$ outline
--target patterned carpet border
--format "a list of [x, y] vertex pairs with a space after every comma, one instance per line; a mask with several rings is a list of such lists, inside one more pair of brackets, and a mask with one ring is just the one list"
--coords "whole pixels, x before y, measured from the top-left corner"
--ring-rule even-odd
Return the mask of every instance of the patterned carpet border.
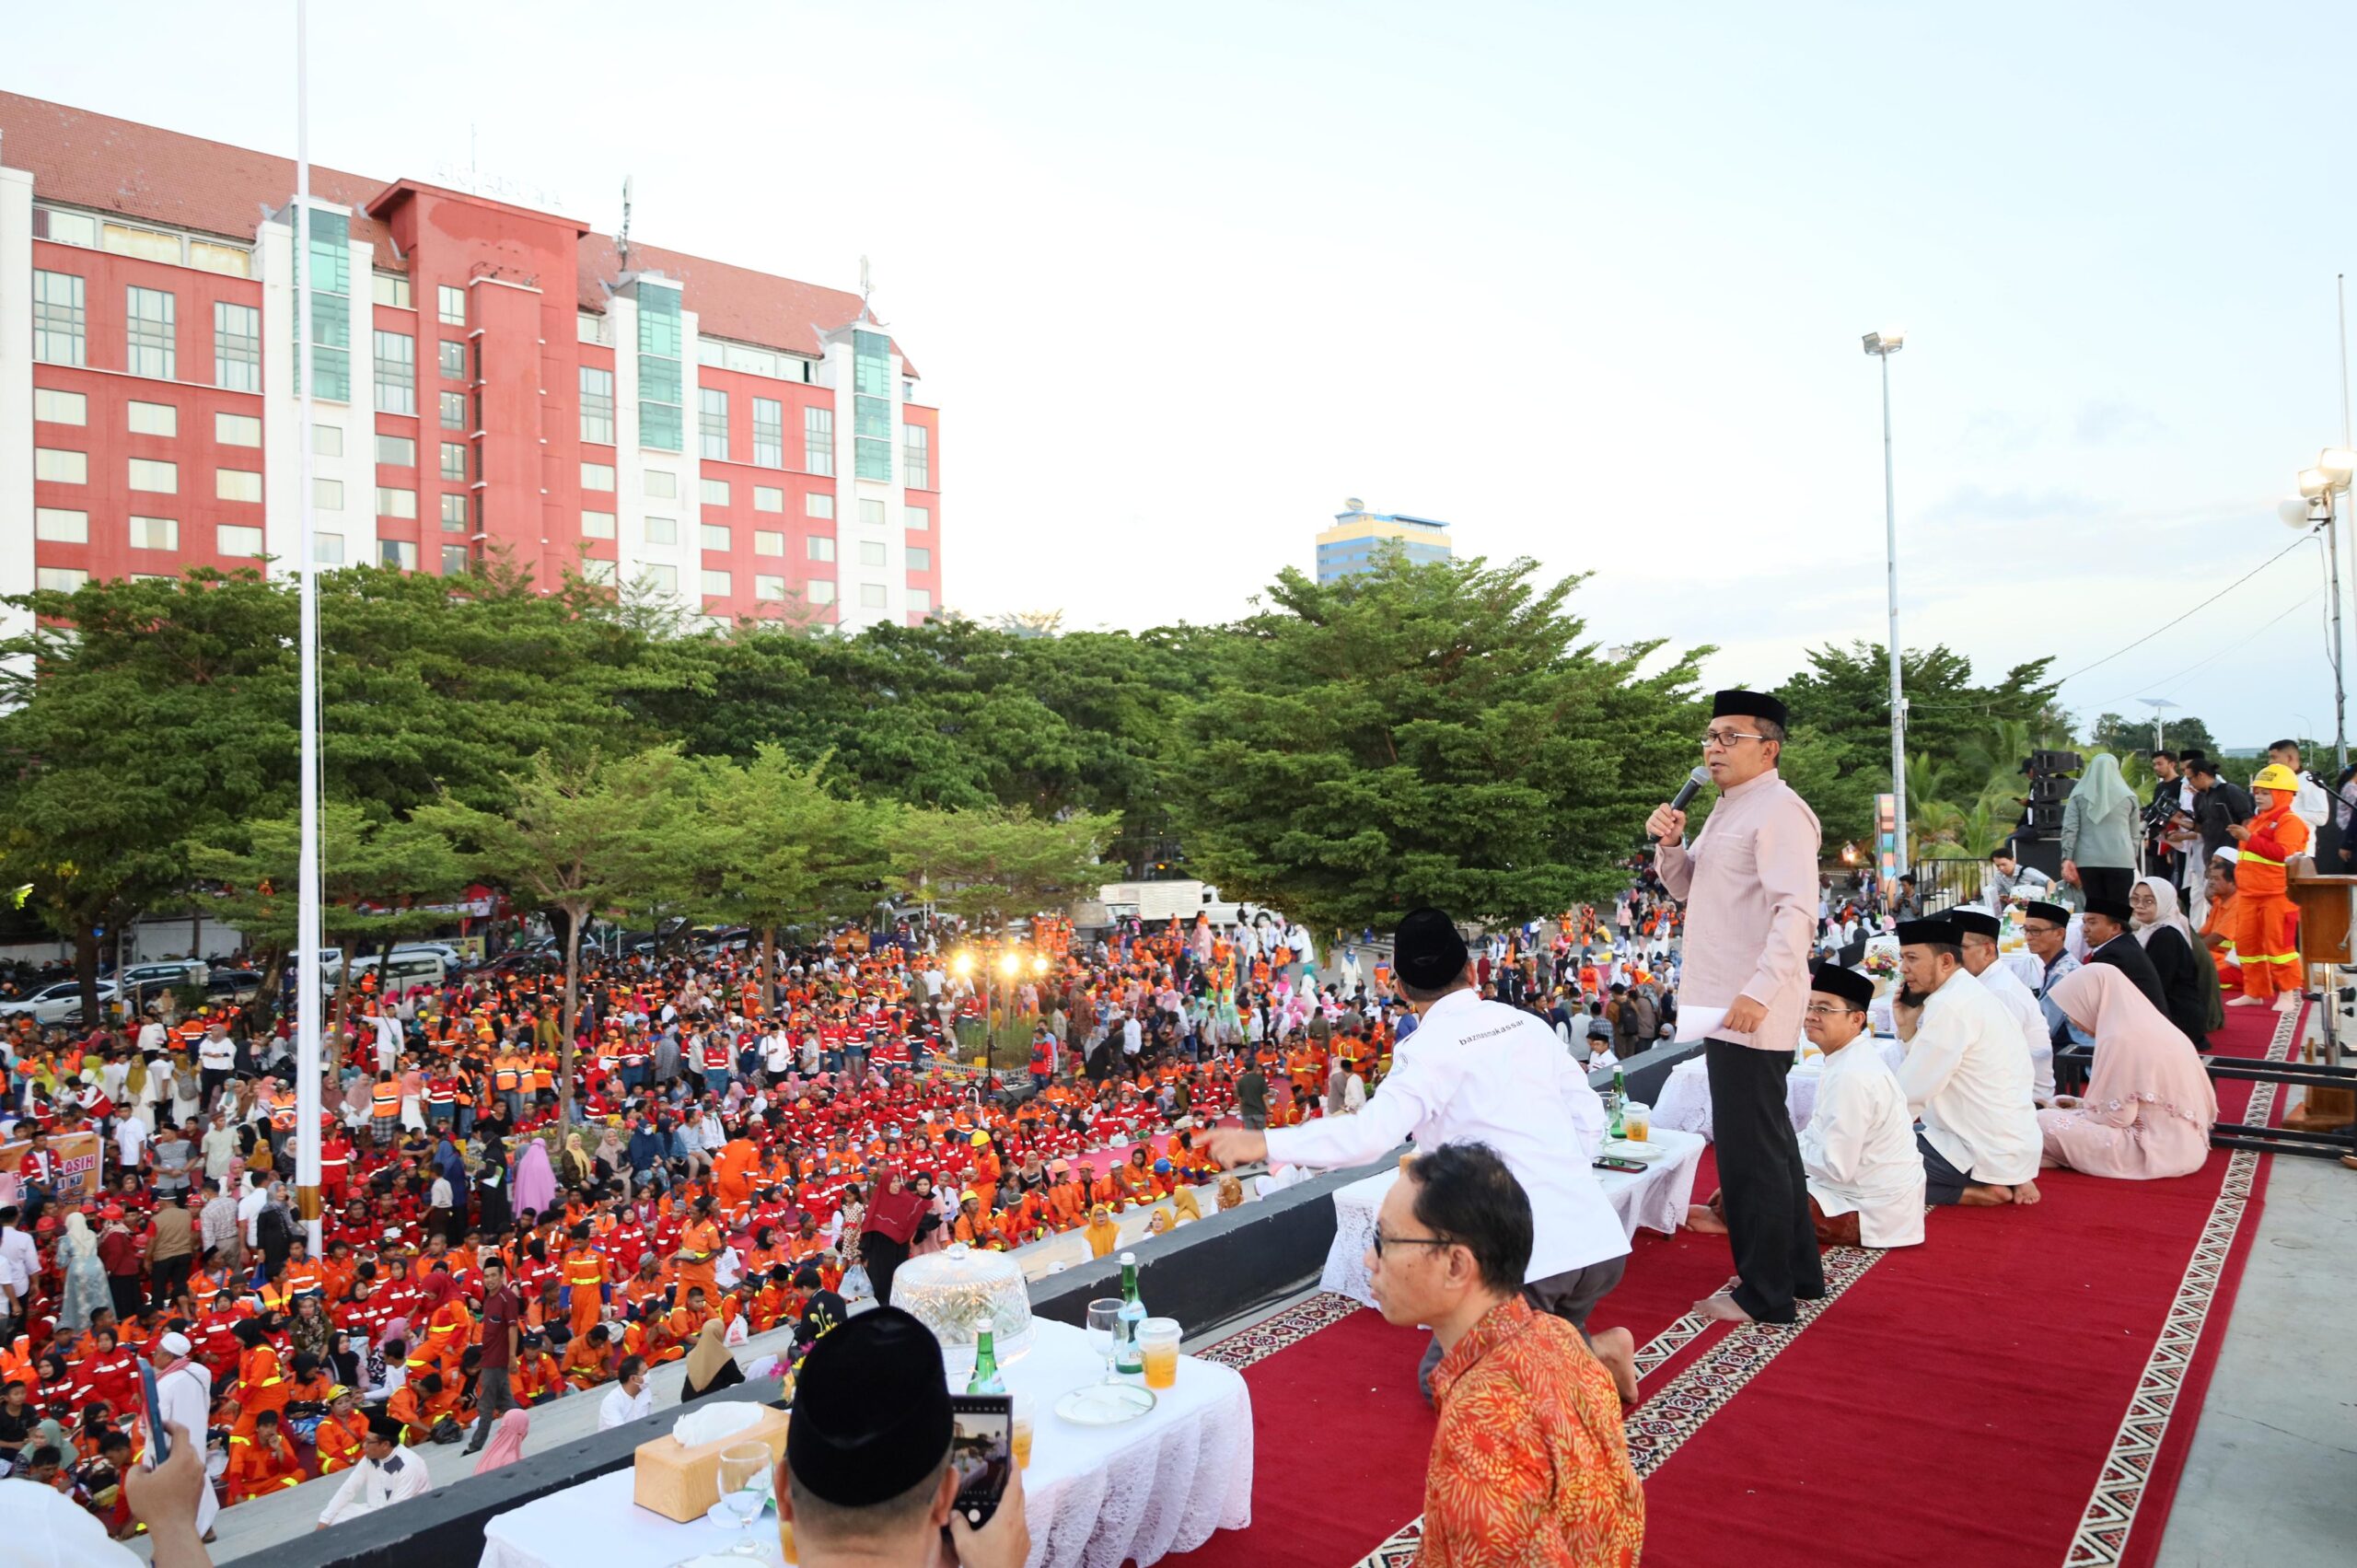
[[1241, 1371], [1364, 1307], [1358, 1301], [1338, 1294], [1322, 1292], [1193, 1353], [1198, 1357]]
[[[2147, 1481], [2214, 1302], [2222, 1275], [2247, 1208], [2260, 1155], [2254, 1150], [2233, 1151], [2224, 1179], [2099, 1474], [2084, 1515], [2063, 1560], [2066, 1568], [2107, 1568], [2120, 1562], [2144, 1496]], [[2281, 1016], [2264, 1060], [2287, 1061], [2306, 1014], [2304, 1007]], [[2279, 1086], [2254, 1082], [2245, 1121], [2261, 1127], [2270, 1122]]]

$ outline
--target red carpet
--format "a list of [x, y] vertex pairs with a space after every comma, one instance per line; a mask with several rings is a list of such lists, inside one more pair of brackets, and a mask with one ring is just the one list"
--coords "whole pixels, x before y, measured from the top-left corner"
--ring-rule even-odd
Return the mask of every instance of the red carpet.
[[[2196, 1175], [2131, 1184], [2048, 1171], [2035, 1213], [1937, 1210], [1922, 1248], [1829, 1255], [1832, 1295], [1801, 1331], [1730, 1335], [1677, 1320], [1731, 1272], [1722, 1238], [1640, 1234], [1626, 1278], [1599, 1308], [1590, 1328], [1626, 1326], [1662, 1360], [1629, 1427], [1648, 1492], [1648, 1568], [1898, 1563], [2144, 1568], [2154, 1557], [2259, 1211], [2267, 1162], [2219, 1151]], [[1433, 1423], [1413, 1385], [1423, 1336], [1321, 1297], [1213, 1352], [1246, 1365], [1259, 1434], [1253, 1525], [1171, 1561], [1198, 1568], [1343, 1568], [1383, 1546], [1387, 1563], [1411, 1561], [1414, 1520]], [[2276, 1015], [2235, 1008], [2212, 1047], [2222, 1055], [2265, 1056]], [[2252, 1086], [2221, 1083], [2222, 1120], [2243, 1119]], [[1715, 1179], [1707, 1156], [1697, 1195]]]

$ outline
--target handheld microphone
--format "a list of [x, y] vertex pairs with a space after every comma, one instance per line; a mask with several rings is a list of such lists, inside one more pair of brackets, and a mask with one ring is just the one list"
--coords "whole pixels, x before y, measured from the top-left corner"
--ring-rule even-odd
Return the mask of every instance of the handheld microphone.
[[1693, 768], [1670, 802], [1670, 809], [1678, 811], [1684, 811], [1701, 788], [1713, 781], [1706, 766], [1699, 765]]

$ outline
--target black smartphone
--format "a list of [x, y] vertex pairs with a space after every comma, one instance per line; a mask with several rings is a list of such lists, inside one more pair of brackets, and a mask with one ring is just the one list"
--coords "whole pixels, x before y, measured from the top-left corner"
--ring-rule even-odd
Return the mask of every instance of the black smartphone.
[[1627, 1173], [1643, 1173], [1648, 1167], [1645, 1162], [1632, 1159], [1606, 1156], [1598, 1156], [1592, 1161], [1593, 1167], [1597, 1169]]
[[154, 1466], [160, 1466], [169, 1458], [169, 1438], [161, 1413], [155, 1369], [150, 1362], [143, 1358], [138, 1364], [145, 1412]]
[[948, 1459], [958, 1479], [955, 1507], [971, 1527], [980, 1528], [993, 1514], [1006, 1488], [1013, 1462], [1011, 1395], [952, 1395], [953, 1435]]

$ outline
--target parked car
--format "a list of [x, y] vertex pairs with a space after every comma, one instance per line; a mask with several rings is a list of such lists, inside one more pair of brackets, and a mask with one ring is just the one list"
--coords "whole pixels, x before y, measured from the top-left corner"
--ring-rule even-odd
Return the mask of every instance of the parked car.
[[184, 985], [204, 985], [211, 973], [211, 966], [203, 960], [190, 959], [150, 962], [127, 966], [119, 978], [120, 983], [134, 993], [176, 988]]
[[[44, 1027], [79, 1020], [83, 1000], [78, 981], [66, 980], [53, 983], [16, 1001], [0, 1004], [0, 1018], [30, 1017]], [[101, 1006], [114, 999], [117, 988], [110, 982], [99, 982], [96, 994]]]
[[264, 978], [258, 970], [215, 970], [207, 982], [208, 996], [215, 1003], [243, 1003], [260, 994], [264, 983]]
[[437, 952], [421, 949], [397, 950], [380, 960], [374, 956], [354, 959], [351, 967], [354, 980], [366, 973], [377, 972], [384, 983], [404, 989], [415, 983], [439, 984], [447, 978], [447, 967]]

